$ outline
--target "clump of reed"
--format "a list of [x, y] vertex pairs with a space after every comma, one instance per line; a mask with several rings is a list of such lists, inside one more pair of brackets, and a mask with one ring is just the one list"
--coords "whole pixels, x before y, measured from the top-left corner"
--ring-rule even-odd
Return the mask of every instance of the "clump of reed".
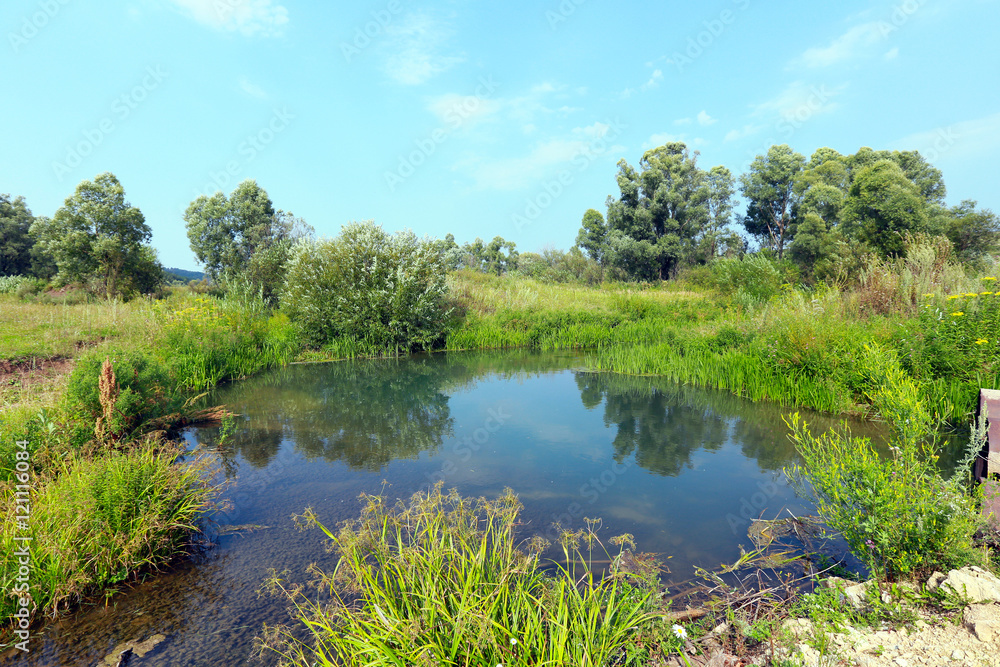
[[[29, 517], [17, 516], [13, 483], [2, 486], [3, 533], [0, 539], [0, 588], [11, 592], [19, 566], [15, 535], [31, 534], [31, 600], [36, 613], [53, 613], [100, 590], [110, 591], [137, 571], [162, 565], [187, 545], [200, 517], [210, 509], [213, 489], [204, 482], [205, 462], [176, 463], [177, 451], [160, 443], [148, 443], [143, 447], [88, 460], [76, 457], [65, 463], [60, 475], [33, 483]], [[0, 617], [9, 618], [15, 609], [16, 598], [6, 595], [0, 597]], [[19, 518], [29, 531], [18, 530]]]
[[304, 525], [320, 527], [340, 561], [330, 574], [313, 567], [322, 594], [332, 600], [328, 604], [310, 599], [300, 587], [291, 586], [275, 572], [267, 586], [292, 600], [297, 618], [308, 630], [312, 642], [298, 641], [289, 627], [268, 627], [257, 648], [265, 652], [277, 652], [288, 665], [402, 665], [425, 664], [475, 666], [559, 664], [595, 667], [613, 663], [638, 628], [655, 618], [649, 610], [657, 564], [647, 557], [634, 556], [624, 547], [632, 541], [628, 535], [611, 540], [621, 548], [607, 575], [600, 579], [587, 565], [583, 549], [603, 548], [591, 523], [585, 530], [564, 532], [560, 543], [566, 563], [554, 565], [547, 574], [539, 558], [547, 544], [538, 537], [520, 547], [517, 531], [521, 503], [509, 488], [496, 500], [461, 498], [456, 492], [444, 493], [440, 484], [392, 507], [382, 496], [366, 496], [361, 519], [345, 523], [336, 534], [324, 526], [310, 509], [300, 519]]

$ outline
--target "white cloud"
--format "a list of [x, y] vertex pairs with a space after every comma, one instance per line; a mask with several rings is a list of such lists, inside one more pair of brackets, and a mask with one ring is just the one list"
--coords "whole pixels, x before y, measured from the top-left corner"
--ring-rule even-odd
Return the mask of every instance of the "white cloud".
[[762, 129], [762, 125], [752, 124], [747, 124], [740, 128], [732, 129], [724, 136], [724, 141], [729, 142], [753, 135]]
[[260, 99], [266, 99], [270, 96], [259, 86], [250, 81], [247, 77], [241, 76], [238, 82], [241, 89], [250, 96]]
[[525, 188], [551, 177], [556, 168], [570, 163], [574, 158], [588, 151], [589, 142], [581, 138], [572, 139], [558, 138], [536, 144], [527, 155], [486, 162], [477, 158], [469, 161], [473, 164], [460, 165], [460, 168], [469, 168], [478, 187], [505, 190], [515, 190]]
[[426, 14], [411, 14], [401, 22], [388, 25], [385, 29], [387, 39], [383, 46], [385, 57], [384, 69], [391, 78], [404, 85], [419, 85], [465, 60], [460, 56], [446, 56], [439, 53], [440, 48], [447, 40], [451, 33], [450, 29]]
[[712, 118], [704, 109], [697, 114], [697, 120], [700, 126], [708, 126], [713, 124], [717, 122], [717, 119]]
[[649, 80], [641, 86], [641, 90], [644, 91], [652, 89], [657, 87], [662, 80], [663, 74], [660, 69], [656, 69], [652, 74]]
[[673, 121], [674, 125], [681, 126], [689, 125], [693, 122], [691, 117], [685, 117], [683, 118], [677, 119]]
[[238, 32], [246, 36], [281, 36], [289, 20], [287, 8], [280, 4], [272, 4], [271, 0], [167, 0], [196, 21], [213, 29]]
[[1000, 150], [1000, 112], [990, 115], [912, 134], [892, 143], [894, 148], [901, 150], [917, 150], [933, 164], [941, 160], [947, 161], [966, 160], [990, 156]]
[[810, 118], [833, 111], [840, 105], [833, 100], [846, 89], [846, 84], [831, 88], [825, 84], [809, 85], [801, 81], [794, 81], [775, 96], [754, 106], [754, 114], [758, 116], [771, 116], [776, 114], [783, 119], [796, 121], [800, 123]]
[[899, 47], [894, 47], [884, 54], [884, 60], [892, 60], [899, 56]]
[[481, 96], [450, 93], [431, 98], [427, 107], [442, 123], [455, 129], [460, 126], [469, 127], [496, 114], [501, 109], [502, 101]]
[[801, 65], [808, 68], [827, 67], [850, 59], [866, 51], [884, 38], [883, 29], [880, 23], [876, 21], [872, 21], [851, 27], [847, 32], [833, 40], [828, 46], [807, 49], [793, 64]]

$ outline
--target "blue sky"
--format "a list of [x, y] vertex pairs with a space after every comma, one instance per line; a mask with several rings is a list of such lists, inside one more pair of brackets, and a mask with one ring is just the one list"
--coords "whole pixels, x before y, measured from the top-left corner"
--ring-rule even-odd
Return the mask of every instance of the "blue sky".
[[321, 235], [334, 236], [345, 222], [372, 218], [389, 230], [406, 228], [439, 238], [452, 231], [459, 242], [502, 235], [523, 250], [572, 246], [583, 212], [617, 193], [614, 177], [619, 158], [636, 165], [645, 150], [677, 138], [700, 152], [700, 166], [725, 165], [738, 174], [772, 143], [787, 143], [807, 156], [823, 145], [849, 154], [861, 147], [919, 150], [944, 172], [950, 204], [969, 198], [1000, 213], [997, 157], [1000, 147], [1000, 3], [996, 0], [808, 3], [719, 0], [704, 3], [573, 0], [487, 2], [398, 0], [348, 3], [287, 0], [5, 0], [0, 8], [0, 65], [7, 93], [0, 105], [3, 134], [0, 192], [24, 196], [36, 215], [52, 215], [79, 182], [108, 170], [115, 173], [154, 231], [153, 242], [165, 266], [197, 268], [185, 235], [182, 212], [198, 194], [231, 190], [243, 178], [255, 178], [278, 207], [305, 218]]

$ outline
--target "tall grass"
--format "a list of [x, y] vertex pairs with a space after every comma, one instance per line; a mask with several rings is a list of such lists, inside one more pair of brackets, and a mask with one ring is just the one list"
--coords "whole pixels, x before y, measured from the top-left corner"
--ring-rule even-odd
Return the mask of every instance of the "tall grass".
[[[90, 460], [72, 459], [61, 474], [36, 486], [31, 497], [31, 512], [28, 521], [31, 538], [31, 596], [36, 612], [54, 612], [89, 594], [122, 583], [135, 571], [161, 565], [186, 545], [199, 517], [207, 511], [212, 490], [204, 483], [201, 465], [175, 465], [176, 452], [147, 448]], [[4, 591], [11, 591], [19, 567], [14, 551], [21, 546], [14, 541], [16, 522], [13, 485], [3, 487], [3, 534], [0, 538], [0, 585]], [[9, 618], [16, 608], [13, 596], [0, 596], [0, 617]]]
[[577, 546], [582, 537], [593, 547], [597, 536], [591, 531], [564, 534], [562, 545], [568, 567], [557, 567], [551, 576], [540, 568], [539, 553], [546, 545], [540, 539], [519, 550], [516, 532], [521, 504], [509, 489], [495, 501], [463, 499], [454, 492], [443, 494], [440, 484], [428, 493], [416, 493], [409, 502], [390, 507], [380, 496], [369, 496], [360, 520], [346, 523], [337, 533], [328, 530], [310, 510], [302, 517], [307, 525], [317, 526], [327, 535], [340, 559], [333, 573], [319, 572], [321, 589], [332, 597], [332, 604], [316, 603], [275, 576], [269, 586], [286, 594], [295, 602], [296, 614], [314, 640], [310, 645], [294, 639], [288, 628], [271, 628], [264, 636], [266, 650], [277, 652], [287, 665], [391, 666], [428, 664], [473, 667], [560, 665], [595, 667], [612, 664], [637, 628], [654, 617], [646, 611], [652, 590], [641, 575], [627, 575], [619, 557], [607, 578], [599, 579], [581, 562], [584, 556]]

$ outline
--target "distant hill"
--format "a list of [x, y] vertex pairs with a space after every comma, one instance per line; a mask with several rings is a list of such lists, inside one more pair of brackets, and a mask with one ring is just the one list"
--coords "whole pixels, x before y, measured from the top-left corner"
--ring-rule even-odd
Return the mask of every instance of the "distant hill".
[[202, 272], [191, 271], [177, 268], [165, 268], [164, 270], [167, 275], [168, 273], [168, 279], [174, 279], [186, 282], [190, 280], [202, 280], [206, 275]]

